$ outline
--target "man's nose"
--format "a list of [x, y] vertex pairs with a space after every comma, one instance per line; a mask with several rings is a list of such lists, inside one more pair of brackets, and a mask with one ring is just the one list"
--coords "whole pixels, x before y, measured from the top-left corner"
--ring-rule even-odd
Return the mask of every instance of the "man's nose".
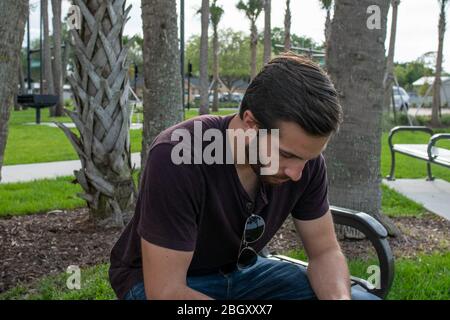
[[291, 180], [295, 181], [299, 181], [302, 176], [302, 172], [305, 166], [306, 162], [302, 162], [302, 164], [294, 166], [291, 166], [285, 169], [285, 173]]

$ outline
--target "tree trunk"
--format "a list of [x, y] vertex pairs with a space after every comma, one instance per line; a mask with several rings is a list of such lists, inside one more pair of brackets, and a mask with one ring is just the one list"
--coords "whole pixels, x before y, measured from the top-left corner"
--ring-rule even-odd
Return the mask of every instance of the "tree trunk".
[[290, 50], [291, 48], [291, 17], [290, 4], [290, 0], [286, 0], [286, 8], [284, 21], [285, 31], [284, 50], [286, 52]]
[[[20, 88], [17, 89], [17, 93], [13, 95], [15, 96], [16, 98], [17, 94], [26, 94], [27, 90], [26, 88], [24, 74], [22, 66], [20, 59], [19, 58], [18, 69], [18, 76]], [[17, 99], [14, 99], [14, 109], [15, 111], [19, 111], [21, 110], [21, 106], [17, 103]]]
[[[334, 136], [325, 153], [327, 160], [329, 183], [329, 192], [330, 202], [334, 205], [362, 211], [371, 215], [385, 225], [390, 235], [398, 235], [399, 231], [392, 222], [381, 213], [381, 180], [380, 167], [381, 145], [381, 122], [383, 91], [383, 80], [385, 64], [385, 51], [384, 44], [386, 36], [387, 15], [389, 6], [389, 0], [360, 0], [356, 3], [352, 0], [338, 0], [335, 5], [335, 11], [331, 29], [330, 41], [327, 50], [327, 68], [333, 82], [336, 86], [344, 112], [344, 122], [338, 135]], [[368, 15], [362, 14], [370, 5], [377, 5], [381, 10], [382, 28], [371, 30], [365, 27]]]
[[219, 109], [219, 100], [218, 96], [219, 82], [219, 48], [218, 33], [217, 26], [214, 26], [213, 31], [213, 81], [214, 85], [213, 90], [213, 100], [212, 111], [216, 113]]
[[176, 0], [142, 0], [142, 13], [144, 44], [143, 50], [144, 64], [144, 112], [143, 137], [141, 157], [141, 168], [145, 168], [145, 164], [147, 159], [149, 148], [155, 137], [163, 130], [183, 120], [182, 92], [180, 87], [181, 77], [179, 70], [180, 53], [178, 43], [178, 36], [176, 6]]
[[386, 61], [386, 68], [384, 82], [384, 105], [383, 103], [384, 108], [389, 109], [390, 104], [392, 99], [392, 87], [394, 83], [394, 66], [395, 46], [397, 26], [398, 9], [399, 3], [400, 5], [400, 0], [391, 0], [392, 8], [392, 21], [390, 38], [388, 55]]
[[250, 61], [251, 67], [251, 80], [252, 80], [256, 77], [257, 73], [257, 54], [258, 34], [255, 20], [252, 20], [251, 23], [251, 40], [250, 38], [251, 44], [250, 42], [251, 48], [251, 63]]
[[54, 58], [52, 66], [53, 70], [54, 90], [55, 94], [59, 96], [59, 100], [58, 104], [54, 107], [54, 111], [53, 116], [59, 117], [63, 115], [63, 111], [64, 101], [63, 92], [62, 69], [62, 45], [61, 34], [62, 30], [61, 15], [61, 0], [52, 0], [53, 24], [53, 40], [54, 45], [53, 54]]
[[325, 37], [326, 45], [328, 44], [330, 36], [331, 28], [331, 8], [327, 8], [326, 10], [327, 14], [326, 13], [325, 31]]
[[202, 0], [201, 15], [201, 30], [200, 53], [200, 62], [199, 66], [200, 76], [200, 103], [199, 114], [209, 114], [209, 92], [208, 63], [208, 37], [209, 15], [209, 0]]
[[271, 41], [271, 0], [265, 0], [264, 9], [265, 16], [264, 20], [265, 24], [264, 29], [264, 64], [268, 63], [270, 61], [271, 57], [272, 44]]
[[431, 125], [434, 127], [438, 127], [441, 125], [439, 115], [441, 104], [441, 77], [442, 71], [443, 53], [444, 35], [445, 37], [446, 22], [445, 9], [447, 1], [441, 0], [441, 9], [439, 23], [439, 36], [436, 66], [435, 78], [433, 90], [433, 101], [432, 112]]
[[8, 123], [10, 115], [12, 100], [13, 96], [17, 89], [17, 77], [20, 60], [20, 51], [23, 39], [25, 29], [25, 25], [28, 14], [28, 0], [18, 0], [14, 1], [0, 1], [0, 19], [1, 23], [0, 28], [0, 182], [1, 180], [1, 170], [8, 134]]
[[129, 88], [127, 52], [128, 48], [122, 45], [122, 34], [131, 6], [125, 10], [125, 0], [98, 1], [84, 0], [75, 0], [74, 4], [80, 8], [82, 17], [81, 30], [70, 30], [74, 54], [74, 72], [68, 77], [74, 96], [76, 111], [65, 110], [75, 124], [79, 132], [79, 137], [61, 123], [57, 124], [69, 139], [80, 157], [82, 168], [74, 173], [84, 192], [80, 197], [87, 201], [92, 219], [101, 225], [122, 227], [133, 214], [136, 190], [132, 176], [129, 129], [130, 111], [128, 104]]
[[[54, 86], [52, 68], [52, 58], [50, 38], [49, 29], [48, 6], [48, 0], [41, 0], [41, 7], [43, 19], [43, 68], [44, 72], [43, 73], [43, 94], [54, 94]], [[53, 107], [50, 110], [50, 115], [53, 116], [53, 111], [52, 113]]]
[[67, 68], [69, 63], [70, 53], [70, 48], [67, 42], [65, 40], [64, 43], [64, 48], [62, 60], [62, 84], [64, 89], [64, 85], [67, 81]]

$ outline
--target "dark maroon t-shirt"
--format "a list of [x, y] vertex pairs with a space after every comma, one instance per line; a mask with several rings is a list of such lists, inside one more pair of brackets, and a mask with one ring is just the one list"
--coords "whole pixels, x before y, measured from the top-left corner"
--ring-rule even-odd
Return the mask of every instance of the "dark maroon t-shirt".
[[111, 253], [110, 282], [118, 297], [122, 298], [134, 285], [143, 280], [140, 238], [159, 246], [182, 251], [195, 251], [187, 276], [217, 272], [220, 267], [236, 264], [246, 218], [252, 213], [257, 214], [264, 218], [266, 226], [263, 236], [251, 246], [258, 252], [270, 241], [290, 213], [294, 218], [302, 220], [312, 220], [320, 217], [328, 211], [326, 167], [322, 155], [308, 162], [299, 181], [295, 182], [291, 181], [275, 186], [260, 184], [260, 188], [253, 202], [241, 184], [234, 164], [185, 164], [175, 165], [171, 160], [171, 150], [178, 141], [171, 141], [171, 136], [174, 129], [184, 128], [193, 133], [193, 120], [202, 121], [202, 131], [212, 128], [220, 129], [225, 136], [225, 131], [234, 115], [222, 117], [216, 116], [202, 116], [185, 121], [162, 132], [152, 144], [144, 172], [134, 216], [113, 248]]

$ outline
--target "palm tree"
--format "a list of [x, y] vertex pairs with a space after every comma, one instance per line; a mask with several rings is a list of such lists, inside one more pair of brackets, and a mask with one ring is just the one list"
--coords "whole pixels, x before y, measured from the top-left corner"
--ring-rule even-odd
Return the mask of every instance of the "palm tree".
[[286, 0], [286, 8], [284, 20], [285, 31], [284, 50], [286, 52], [290, 50], [291, 48], [291, 15], [290, 4], [290, 0]]
[[[43, 80], [43, 86], [42, 90], [44, 94], [54, 94], [54, 86], [52, 68], [52, 58], [50, 38], [49, 30], [48, 7], [48, 0], [41, 0], [41, 11], [43, 22], [43, 63], [44, 67]], [[52, 116], [52, 112], [50, 111], [50, 112]]]
[[437, 55], [436, 64], [436, 69], [434, 85], [433, 90], [433, 100], [432, 115], [431, 124], [436, 127], [440, 125], [439, 113], [441, 105], [441, 76], [442, 72], [443, 52], [444, 38], [446, 27], [446, 7], [450, 0], [438, 0], [440, 7], [440, 14], [438, 30], [439, 38]]
[[[330, 202], [335, 205], [363, 211], [373, 216], [384, 224], [391, 235], [399, 234], [398, 229], [380, 212], [381, 206], [381, 177], [380, 168], [381, 146], [381, 121], [383, 97], [383, 82], [385, 63], [385, 47], [386, 29], [389, 0], [381, 0], [375, 1], [381, 10], [382, 28], [371, 30], [359, 27], [366, 24], [367, 15], [359, 13], [366, 12], [367, 8], [373, 4], [373, 0], [340, 0], [335, 2], [335, 10], [327, 52], [327, 68], [333, 82], [340, 95], [340, 100], [344, 110], [344, 122], [339, 132], [329, 145], [325, 154], [327, 159], [330, 197]], [[354, 38], [358, 38], [358, 46], [354, 45]]]
[[218, 97], [218, 90], [220, 81], [219, 72], [219, 50], [218, 29], [218, 25], [222, 17], [224, 12], [223, 8], [217, 5], [217, 0], [213, 0], [213, 2], [210, 7], [210, 14], [211, 22], [213, 29], [213, 80], [214, 88], [213, 86], [214, 93], [213, 100], [212, 111], [218, 111], [219, 100]]
[[392, 88], [394, 77], [394, 64], [395, 46], [397, 27], [398, 7], [400, 3], [400, 0], [391, 0], [392, 10], [392, 21], [390, 38], [388, 55], [386, 61], [386, 69], [384, 81], [384, 107], [389, 107], [392, 95]]
[[1, 180], [1, 170], [6, 143], [8, 135], [8, 125], [13, 97], [17, 89], [18, 80], [15, 78], [18, 73], [20, 61], [20, 51], [23, 39], [29, 7], [28, 0], [18, 0], [16, 1], [0, 1], [0, 19], [1, 23], [0, 34], [0, 182]]
[[62, 45], [62, 34], [61, 11], [61, 0], [52, 0], [53, 24], [53, 41], [54, 45], [53, 54], [54, 58], [52, 67], [53, 71], [53, 75], [54, 89], [55, 94], [59, 96], [59, 100], [58, 104], [54, 108], [54, 112], [52, 115], [57, 117], [62, 116], [64, 103], [63, 94], [63, 90], [62, 53], [61, 47]]
[[320, 0], [320, 1], [322, 8], [322, 9], [326, 10], [326, 14], [325, 31], [324, 30], [325, 36], [325, 40], [327, 44], [328, 42], [330, 33], [331, 21], [331, 9], [333, 4], [333, 0]]
[[257, 73], [257, 53], [258, 33], [256, 25], [256, 21], [264, 6], [264, 0], [248, 0], [245, 2], [242, 0], [240, 0], [236, 7], [245, 13], [247, 17], [250, 21], [251, 29], [250, 43], [251, 51], [251, 80], [255, 77]]
[[141, 157], [141, 167], [144, 169], [150, 146], [155, 137], [163, 130], [183, 120], [182, 90], [180, 85], [181, 81], [181, 75], [179, 69], [180, 54], [178, 42], [178, 36], [176, 6], [176, 0], [142, 0], [142, 15], [144, 40], [143, 44], [144, 80], [144, 118], [143, 137]]
[[264, 9], [265, 16], [264, 20], [265, 24], [264, 29], [264, 53], [263, 58], [264, 64], [268, 63], [270, 61], [271, 57], [272, 44], [271, 33], [271, 0], [265, 0]]
[[92, 219], [102, 225], [123, 226], [127, 219], [132, 215], [136, 190], [132, 175], [129, 129], [130, 111], [128, 106], [129, 86], [128, 73], [129, 65], [127, 59], [128, 48], [122, 45], [122, 34], [131, 6], [125, 9], [125, 0], [98, 1], [82, 0], [73, 0], [80, 9], [82, 17], [81, 30], [72, 29], [70, 32], [74, 54], [73, 73], [68, 77], [74, 96], [76, 111], [65, 110], [75, 124], [79, 132], [79, 137], [61, 123], [57, 125], [63, 130], [75, 149], [81, 161], [82, 168], [74, 172], [77, 181], [81, 186], [84, 192], [78, 195], [87, 202]]
[[200, 103], [199, 114], [209, 114], [209, 90], [208, 67], [208, 38], [209, 16], [209, 0], [202, 0], [201, 13], [201, 29], [200, 52], [200, 62], [199, 66], [200, 76]]

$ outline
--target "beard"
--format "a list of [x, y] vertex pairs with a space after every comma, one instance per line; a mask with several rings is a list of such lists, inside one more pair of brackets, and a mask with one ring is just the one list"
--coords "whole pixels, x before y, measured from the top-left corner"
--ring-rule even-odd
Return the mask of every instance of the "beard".
[[253, 171], [259, 179], [261, 183], [268, 185], [273, 185], [271, 186], [279, 185], [290, 180], [290, 178], [283, 174], [278, 173], [273, 175], [265, 175], [261, 174], [261, 169], [265, 167], [268, 167], [268, 165], [263, 165], [260, 160], [259, 153], [256, 160], [257, 162], [258, 163], [254, 164], [249, 163], [250, 156], [249, 155], [250, 146], [248, 145], [245, 146], [245, 151], [246, 161], [251, 167]]
[[261, 174], [261, 170], [264, 166], [259, 163], [257, 164], [250, 164], [251, 167], [253, 171], [259, 179], [261, 183], [268, 185], [274, 186], [279, 185], [286, 182], [290, 180], [290, 178], [284, 175], [277, 174], [275, 175], [263, 175]]

